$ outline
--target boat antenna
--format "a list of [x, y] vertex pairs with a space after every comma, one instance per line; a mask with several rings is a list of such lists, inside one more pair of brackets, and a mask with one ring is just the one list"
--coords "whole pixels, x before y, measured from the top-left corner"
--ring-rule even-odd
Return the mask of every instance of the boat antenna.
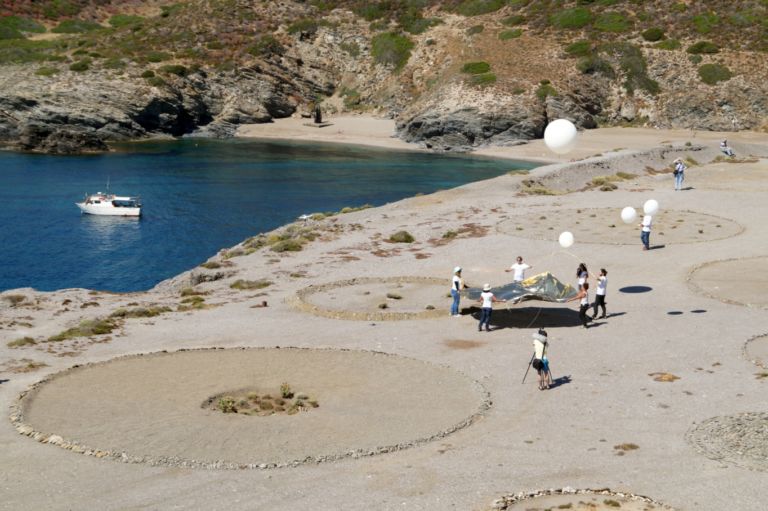
[[108, 179], [106, 187], [106, 195], [109, 195], [110, 177], [112, 177], [108, 175]]

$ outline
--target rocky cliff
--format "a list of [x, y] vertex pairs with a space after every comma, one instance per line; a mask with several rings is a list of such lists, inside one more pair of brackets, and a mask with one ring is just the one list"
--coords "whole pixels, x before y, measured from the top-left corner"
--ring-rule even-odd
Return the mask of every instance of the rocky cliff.
[[[564, 117], [587, 129], [602, 125], [639, 125], [707, 130], [766, 129], [768, 114], [768, 67], [766, 63], [766, 6], [758, 2], [700, 2], [700, 6], [671, 7], [673, 3], [658, 0], [637, 11], [634, 2], [533, 2], [471, 0], [448, 2], [265, 2], [242, 0], [192, 0], [178, 3], [154, 2], [143, 10], [134, 2], [81, 3], [78, 14], [37, 20], [16, 15], [0, 18], [0, 141], [23, 150], [63, 153], [105, 150], [110, 142], [160, 135], [229, 136], [239, 124], [266, 122], [307, 110], [320, 101], [326, 111], [363, 111], [396, 119], [401, 138], [438, 150], [467, 150], [485, 144], [513, 144], [541, 136], [548, 120]], [[39, 12], [26, 4], [28, 17]]]

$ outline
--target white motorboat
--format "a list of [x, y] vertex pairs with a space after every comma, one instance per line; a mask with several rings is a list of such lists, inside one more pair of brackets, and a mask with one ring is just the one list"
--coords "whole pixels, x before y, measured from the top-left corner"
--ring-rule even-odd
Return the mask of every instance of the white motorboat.
[[137, 217], [141, 215], [141, 206], [140, 199], [136, 197], [119, 196], [112, 194], [99, 192], [92, 195], [87, 195], [83, 201], [75, 204], [80, 208], [83, 213], [96, 215], [125, 216]]

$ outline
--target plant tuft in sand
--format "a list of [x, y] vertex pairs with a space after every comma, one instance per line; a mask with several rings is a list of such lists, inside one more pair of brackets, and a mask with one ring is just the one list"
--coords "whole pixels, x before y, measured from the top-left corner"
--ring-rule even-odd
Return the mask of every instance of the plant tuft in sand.
[[239, 279], [230, 284], [230, 288], [240, 290], [251, 290], [262, 289], [274, 284], [270, 281], [265, 279], [253, 280], [247, 280]]
[[398, 231], [390, 236], [388, 239], [390, 242], [397, 243], [411, 243], [415, 241], [415, 239], [409, 232], [405, 231]]
[[79, 337], [88, 337], [98, 335], [110, 334], [119, 325], [113, 317], [107, 319], [83, 320], [78, 326], [68, 329], [48, 338], [46, 342], [59, 342]]
[[15, 348], [38, 344], [34, 339], [34, 338], [27, 336], [20, 338], [13, 341], [8, 342], [7, 345], [10, 348]]

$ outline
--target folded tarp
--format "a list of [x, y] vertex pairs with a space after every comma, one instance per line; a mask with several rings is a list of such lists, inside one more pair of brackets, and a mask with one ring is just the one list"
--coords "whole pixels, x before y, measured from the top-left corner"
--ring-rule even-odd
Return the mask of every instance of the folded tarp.
[[[514, 304], [527, 300], [539, 300], [562, 303], [575, 296], [578, 292], [570, 285], [564, 284], [547, 271], [531, 277], [521, 282], [514, 282], [498, 287], [493, 287], [491, 290], [497, 299], [503, 299]], [[463, 294], [473, 301], [479, 299], [482, 292], [482, 288], [470, 288]]]

